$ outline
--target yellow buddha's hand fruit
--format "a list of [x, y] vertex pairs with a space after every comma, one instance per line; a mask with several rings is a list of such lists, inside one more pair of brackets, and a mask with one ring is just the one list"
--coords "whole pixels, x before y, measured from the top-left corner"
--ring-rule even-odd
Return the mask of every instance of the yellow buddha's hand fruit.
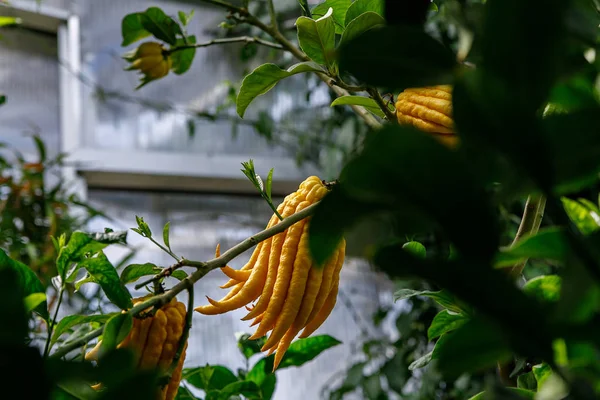
[[[293, 339], [304, 329], [302, 333], [304, 337], [315, 331], [325, 320], [334, 307], [337, 294], [340, 272], [344, 260], [345, 248], [345, 240], [341, 242], [331, 258], [319, 266], [313, 261], [308, 248], [308, 225], [311, 221], [310, 216], [292, 225], [282, 232], [260, 243], [254, 251], [248, 263], [238, 271], [226, 266], [221, 269], [230, 279], [222, 288], [232, 288], [228, 295], [217, 301], [207, 297], [209, 305], [195, 307], [196, 311], [208, 315], [220, 314], [244, 307], [250, 312], [241, 320], [253, 320], [251, 326], [258, 325], [257, 330], [249, 339], [257, 339], [272, 331], [261, 351], [276, 352], [273, 370], [277, 368]], [[321, 200], [328, 191], [326, 186], [317, 176], [311, 176], [301, 183], [297, 191], [287, 196], [277, 209], [284, 219]], [[281, 222], [274, 213], [266, 227], [272, 227]], [[252, 307], [247, 306], [256, 300]]]
[[[155, 315], [142, 318], [134, 317], [132, 328], [128, 335], [117, 347], [131, 349], [134, 355], [134, 363], [139, 370], [157, 370], [161, 373], [167, 373], [173, 363], [183, 332], [186, 319], [186, 308], [184, 304], [174, 299], [156, 311]], [[155, 400], [174, 400], [181, 380], [182, 369], [186, 354], [187, 340], [177, 364], [167, 385], [161, 387], [157, 385]], [[97, 360], [101, 341], [85, 356], [85, 360]], [[148, 296], [133, 300], [134, 305], [148, 299]], [[95, 385], [99, 389], [102, 385]]]
[[452, 87], [448, 85], [442, 85], [420, 88], [410, 88], [405, 90], [399, 94], [395, 104], [397, 117], [400, 124], [411, 125], [420, 130], [431, 134], [443, 143], [452, 147], [458, 143], [458, 136], [455, 131], [452, 116]]
[[155, 80], [163, 77], [167, 75], [172, 66], [172, 60], [162, 45], [156, 42], [144, 42], [134, 52], [129, 54], [126, 58], [132, 64], [125, 70], [139, 70], [140, 72], [146, 80]]

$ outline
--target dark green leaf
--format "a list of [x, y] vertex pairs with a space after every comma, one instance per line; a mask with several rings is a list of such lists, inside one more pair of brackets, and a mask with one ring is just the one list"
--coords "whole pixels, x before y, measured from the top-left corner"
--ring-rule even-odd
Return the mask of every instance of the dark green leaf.
[[537, 234], [525, 236], [512, 246], [496, 254], [494, 264], [497, 267], [510, 267], [522, 260], [527, 258], [540, 259], [546, 259], [564, 262], [569, 254], [569, 246], [567, 237], [563, 229], [559, 227], [551, 227], [549, 228], [541, 229]]
[[170, 249], [169, 236], [169, 232], [170, 222], [168, 222], [164, 225], [163, 232], [163, 239], [164, 243], [168, 249]]
[[311, 62], [297, 63], [286, 70], [280, 69], [276, 64], [264, 64], [258, 67], [245, 77], [240, 88], [236, 101], [236, 107], [238, 115], [243, 118], [245, 112], [250, 103], [257, 97], [266, 93], [274, 87], [278, 81], [298, 73], [313, 72], [324, 72], [318, 64]]
[[58, 387], [67, 393], [74, 399], [87, 400], [96, 398], [97, 393], [87, 382], [73, 379], [62, 382], [57, 383]]
[[374, 12], [367, 12], [362, 14], [356, 18], [350, 21], [347, 26], [342, 35], [340, 42], [340, 46], [342, 46], [346, 43], [349, 42], [365, 32], [375, 27], [381, 26], [385, 25], [385, 19], [381, 15]]
[[2, 94], [0, 94], [0, 105], [1, 105], [5, 104], [7, 99], [6, 95]]
[[[29, 267], [18, 261], [12, 259], [6, 254], [4, 250], [0, 249], [0, 271], [7, 269], [14, 271], [17, 275], [17, 284], [24, 297], [28, 296], [35, 293], [45, 293], [45, 288], [37, 276]], [[33, 310], [40, 316], [47, 321], [49, 318], [47, 307], [47, 302], [43, 301]], [[23, 299], [20, 299], [22, 304]]]
[[537, 387], [537, 382], [533, 372], [529, 372], [524, 374], [519, 375], [517, 381], [518, 387], [523, 389], [530, 390], [534, 392], [536, 391]]
[[362, 383], [363, 392], [366, 396], [367, 399], [372, 400], [381, 400], [384, 393], [381, 383], [381, 378], [380, 374], [375, 374], [365, 378]]
[[506, 340], [497, 328], [478, 320], [472, 320], [456, 330], [441, 337], [436, 344], [432, 357], [438, 360], [437, 368], [447, 377], [457, 377], [464, 372], [476, 372], [493, 366], [497, 363], [510, 359], [512, 353]]
[[183, 377], [187, 382], [196, 387], [205, 391], [212, 390], [221, 390], [230, 384], [238, 381], [238, 379], [232, 371], [223, 366], [217, 365], [207, 366], [204, 367], [188, 368], [183, 370]]
[[99, 358], [101, 358], [106, 354], [114, 350], [120, 342], [126, 338], [130, 331], [133, 325], [133, 319], [131, 315], [127, 313], [118, 313], [110, 318], [104, 327], [102, 338], [102, 345], [101, 343]]
[[60, 276], [64, 279], [68, 272], [69, 274], [67, 281], [72, 282], [76, 276], [76, 271], [80, 268], [77, 265], [73, 270], [67, 271], [71, 264], [72, 263], [76, 263], [82, 260], [84, 256], [88, 253], [92, 255], [105, 248], [109, 244], [96, 241], [89, 234], [79, 231], [77, 231], [72, 233], [68, 243], [65, 247], [61, 248], [57, 260], [57, 270]]
[[260, 388], [256, 384], [255, 382], [249, 381], [240, 381], [231, 383], [223, 388], [220, 392], [218, 396], [218, 400], [229, 400], [231, 396], [238, 395], [242, 395], [248, 398], [260, 398], [261, 392]]
[[469, 319], [463, 315], [458, 313], [451, 312], [447, 310], [442, 310], [435, 316], [428, 330], [428, 339], [432, 340], [446, 333], [456, 329], [466, 323]]
[[158, 7], [149, 7], [141, 16], [141, 23], [144, 29], [153, 34], [158, 39], [175, 46], [177, 40], [176, 35], [181, 35], [182, 33], [181, 28], [177, 22], [167, 15]]
[[352, 4], [348, 9], [345, 16], [345, 24], [347, 25], [353, 20], [358, 17], [362, 14], [368, 12], [373, 12], [379, 14], [380, 16], [384, 16], [385, 4], [385, 0], [355, 0]]
[[81, 324], [85, 324], [93, 322], [101, 323], [105, 323], [111, 318], [118, 314], [116, 313], [108, 313], [110, 314], [94, 315], [71, 315], [63, 317], [57, 324], [54, 329], [53, 335], [51, 339], [51, 344], [53, 344], [57, 341], [60, 336], [68, 331], [73, 327]]
[[130, 293], [120, 279], [116, 270], [101, 250], [96, 257], [84, 259], [79, 264], [80, 268], [85, 268], [100, 286], [106, 295], [115, 305], [124, 310], [132, 307], [132, 298]]
[[350, 6], [353, 0], [327, 0], [324, 2], [319, 4], [312, 9], [312, 19], [318, 19], [324, 16], [328, 11], [330, 7], [333, 9], [333, 13], [332, 17], [335, 24], [335, 33], [340, 34], [344, 31], [345, 21], [346, 12]]
[[34, 135], [33, 138], [35, 142], [37, 150], [38, 150], [39, 162], [43, 164], [46, 160], [46, 147], [43, 141], [38, 135]]
[[272, 167], [269, 171], [266, 183], [265, 184], [265, 192], [268, 198], [271, 199], [272, 191], [272, 183], [274, 170]]
[[574, 255], [565, 260], [566, 266], [561, 272], [561, 289], [560, 298], [553, 314], [553, 318], [564, 321], [573, 322], [584, 322], [589, 320], [596, 313], [600, 310], [600, 287], [595, 279]]
[[[499, 398], [498, 400], [505, 400], [526, 399], [535, 399], [535, 392], [529, 390], [518, 388], [508, 387], [505, 389], [519, 396], [508, 399], [504, 397]], [[487, 400], [490, 396], [486, 397], [486, 392], [481, 392], [474, 396], [468, 400]], [[493, 399], [496, 399], [496, 397], [490, 397]], [[496, 395], [491, 395], [494, 396]]]
[[142, 25], [141, 18], [142, 13], [133, 13], [125, 16], [122, 21], [122, 28], [121, 26], [123, 40], [120, 46], [124, 47], [135, 42], [151, 35]]
[[359, 105], [364, 107], [371, 112], [380, 117], [384, 119], [385, 115], [376, 102], [372, 99], [368, 97], [355, 95], [347, 95], [345, 96], [337, 97], [331, 104], [331, 106], [346, 105]]
[[310, 361], [324, 351], [330, 348], [343, 343], [328, 335], [318, 335], [303, 339], [299, 339], [292, 343], [283, 358], [278, 368], [278, 370], [292, 366], [300, 366]]
[[161, 272], [163, 269], [151, 263], [146, 263], [144, 264], [131, 264], [124, 268], [121, 274], [120, 281], [125, 284], [137, 281], [140, 277], [151, 275], [155, 275]]
[[395, 90], [402, 90], [408, 87], [448, 84], [452, 83], [454, 70], [456, 66], [455, 56], [451, 51], [421, 30], [407, 26], [387, 26], [379, 28], [373, 28], [340, 47], [340, 68], [351, 73], [360, 80], [372, 85], [379, 86]]
[[331, 12], [326, 14], [317, 20], [302, 16], [297, 19], [296, 23], [298, 35], [298, 41], [300, 46], [310, 59], [319, 64], [331, 67], [334, 61], [335, 39], [335, 27]]
[[172, 272], [170, 276], [177, 279], [181, 281], [181, 280], [185, 279], [188, 275], [185, 271], [181, 270], [176, 270]]
[[[266, 338], [261, 338], [254, 340], [249, 340], [250, 334], [242, 334], [238, 340], [238, 348], [247, 360], [255, 354], [261, 353], [261, 347], [266, 343]], [[259, 384], [259, 382], [256, 383]]]
[[541, 301], [555, 302], [559, 300], [561, 289], [561, 277], [557, 275], [547, 275], [543, 276], [540, 276], [530, 279], [523, 287], [524, 292], [533, 295]]
[[[4, 351], [4, 347], [9, 348], [16, 345], [22, 346], [28, 334], [28, 319], [26, 315], [23, 301], [24, 295], [24, 288], [20, 281], [22, 279], [19, 275], [19, 271], [14, 268], [6, 268], [2, 266], [0, 269], [0, 299], [4, 308], [2, 320], [2, 324], [0, 324], [0, 349]], [[5, 254], [1, 250], [0, 255]]]
[[[485, 9], [485, 22], [481, 46], [483, 59], [481, 66], [502, 80], [511, 93], [511, 100], [515, 106], [524, 111], [537, 109], [545, 99], [561, 66], [560, 57], [564, 55], [565, 15], [569, 2], [561, 0], [533, 0], [525, 2], [518, 0], [488, 0]], [[532, 19], [531, 15], [539, 15], [539, 18]], [[519, 60], [518, 64], [512, 61]], [[532, 52], [533, 47], [536, 51]]]
[[188, 138], [190, 138], [190, 139], [195, 137], [196, 129], [196, 125], [195, 120], [190, 118], [186, 122], [186, 124], [188, 132]]
[[277, 378], [275, 374], [267, 374], [260, 387], [262, 394], [262, 399], [266, 400], [270, 400], [272, 397], [275, 391], [276, 384]]
[[[196, 51], [196, 47], [191, 47], [193, 48], [188, 48], [171, 53], [172, 65], [171, 69], [172, 69], [174, 73], [180, 75], [188, 71], [192, 64]], [[192, 35], [186, 37], [188, 45], [196, 44], [196, 36]], [[177, 39], [176, 46], [182, 46], [187, 45], [183, 39]], [[190, 135], [191, 138], [194, 135]]]

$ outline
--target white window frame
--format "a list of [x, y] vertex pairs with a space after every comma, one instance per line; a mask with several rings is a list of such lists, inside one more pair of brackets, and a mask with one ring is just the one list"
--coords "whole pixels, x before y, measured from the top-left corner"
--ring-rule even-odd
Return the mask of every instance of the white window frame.
[[[63, 178], [76, 183], [75, 191], [85, 199], [88, 188], [132, 190], [149, 190], [224, 193], [257, 194], [256, 190], [240, 171], [241, 163], [245, 158], [239, 155], [211, 155], [166, 151], [96, 149], [88, 147], [84, 144], [83, 98], [82, 83], [77, 77], [81, 70], [80, 27], [79, 17], [75, 14], [31, 1], [12, 0], [10, 6], [0, 8], [4, 14], [21, 17], [25, 27], [56, 33], [58, 44], [58, 56], [61, 63], [59, 71], [61, 151], [67, 154], [67, 166], [63, 172]], [[293, 157], [253, 157], [257, 172], [265, 174], [270, 168], [274, 168], [273, 195], [283, 195], [295, 190], [300, 182], [310, 175], [318, 175], [319, 171], [309, 165], [298, 167]]]

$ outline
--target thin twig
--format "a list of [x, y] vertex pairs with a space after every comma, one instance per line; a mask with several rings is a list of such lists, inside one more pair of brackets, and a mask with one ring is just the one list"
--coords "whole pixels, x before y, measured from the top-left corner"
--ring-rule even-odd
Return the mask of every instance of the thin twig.
[[65, 285], [63, 281], [61, 288], [59, 290], [59, 294], [57, 303], [54, 315], [49, 325], [48, 330], [48, 334], [45, 345], [44, 353], [44, 357], [47, 357], [50, 350], [50, 343], [54, 328], [56, 325], [56, 321], [58, 314], [59, 309], [62, 301], [64, 290], [65, 292]]
[[149, 237], [150, 240], [162, 250], [168, 254], [177, 261], [178, 261], [181, 259], [176, 255], [170, 250], [159, 243], [153, 238], [151, 237]]
[[278, 32], [279, 30], [276, 13], [273, 0], [267, 0], [272, 29]]
[[307, 0], [299, 0], [300, 5], [302, 9], [304, 15], [310, 18], [312, 18], [311, 12]]
[[[199, 268], [195, 272], [184, 279], [163, 294], [149, 298], [146, 302], [139, 303], [129, 310], [128, 314], [134, 316], [139, 314], [150, 307], [155, 307], [159, 308], [170, 301], [179, 293], [192, 287], [195, 283], [209, 272], [215, 269], [223, 267], [236, 257], [261, 242], [275, 235], [284, 231], [292, 225], [312, 215], [319, 203], [318, 202], [294, 214], [268, 229], [262, 231], [250, 237], [228, 250], [219, 257], [205, 262], [186, 260], [181, 260], [182, 266], [190, 266]], [[59, 348], [51, 357], [56, 358], [62, 357], [70, 352], [102, 334], [104, 327], [100, 327], [84, 336]]]
[[182, 50], [194, 48], [199, 48], [208, 47], [214, 45], [228, 44], [235, 43], [254, 43], [281, 50], [283, 50], [283, 46], [279, 44], [275, 43], [256, 37], [244, 36], [239, 37], [229, 38], [214, 39], [207, 42], [200, 43], [187, 45], [179, 46], [167, 51], [166, 53], [171, 54]]
[[372, 99], [377, 103], [380, 108], [384, 113], [388, 121], [397, 121], [396, 116], [393, 111], [390, 110], [387, 104], [377, 89], [368, 86], [367, 91]]

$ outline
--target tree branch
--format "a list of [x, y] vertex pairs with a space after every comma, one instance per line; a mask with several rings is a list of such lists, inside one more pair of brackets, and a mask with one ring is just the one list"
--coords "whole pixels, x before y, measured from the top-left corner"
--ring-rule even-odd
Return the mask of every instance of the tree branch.
[[393, 122], [398, 120], [394, 112], [389, 109], [386, 103], [377, 89], [368, 86], [367, 91], [371, 97], [378, 105], [385, 115], [387, 120]]
[[[181, 281], [163, 294], [154, 296], [143, 302], [137, 304], [127, 312], [134, 317], [150, 307], [155, 307], [159, 308], [171, 301], [175, 296], [184, 290], [188, 290], [193, 287], [194, 283], [203, 277], [212, 270], [226, 266], [233, 259], [257, 244], [275, 235], [284, 231], [292, 225], [312, 215], [319, 203], [318, 202], [292, 215], [270, 228], [262, 231], [248, 238], [225, 252], [219, 257], [205, 262], [186, 260], [180, 260], [181, 266], [190, 266], [197, 267], [196, 271]], [[104, 328], [100, 327], [78, 339], [64, 345], [50, 356], [56, 358], [62, 357], [70, 352], [102, 334]]]
[[274, 43], [257, 37], [245, 36], [239, 36], [241, 37], [226, 38], [214, 39], [207, 42], [200, 43], [188, 45], [183, 45], [167, 51], [166, 53], [171, 54], [183, 50], [193, 48], [199, 48], [208, 47], [214, 45], [228, 44], [235, 43], [254, 43], [277, 49], [281, 50], [285, 49], [280, 44]]

